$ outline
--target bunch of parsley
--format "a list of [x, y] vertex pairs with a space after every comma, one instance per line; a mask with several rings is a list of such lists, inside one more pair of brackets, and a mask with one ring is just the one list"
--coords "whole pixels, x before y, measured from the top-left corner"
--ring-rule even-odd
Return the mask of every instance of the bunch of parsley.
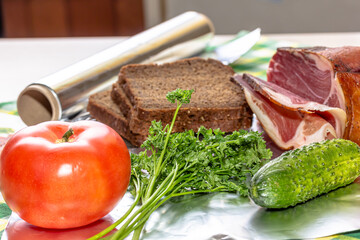
[[[172, 133], [173, 126], [178, 112], [182, 104], [189, 103], [193, 90], [185, 90], [177, 89], [166, 96], [171, 103], [177, 103], [177, 107], [171, 124], [163, 127], [161, 122], [153, 121], [149, 131], [149, 136], [142, 146], [146, 149], [138, 154], [131, 154], [132, 166], [132, 179], [130, 189], [135, 198], [134, 203], [121, 219], [108, 228], [91, 239], [97, 239], [108, 233], [118, 225], [123, 224], [110, 239], [123, 239], [134, 231], [133, 239], [139, 239], [145, 223], [149, 217], [158, 207], [171, 198], [189, 194], [216, 192], [236, 192], [243, 196], [248, 196], [246, 182], [272, 155], [271, 151], [267, 149], [260, 133], [256, 132], [250, 132], [243, 130], [235, 131], [230, 135], [226, 135], [218, 129], [214, 130], [200, 127], [196, 135], [192, 130], [179, 133]], [[137, 210], [133, 211], [140, 202], [140, 206]]]

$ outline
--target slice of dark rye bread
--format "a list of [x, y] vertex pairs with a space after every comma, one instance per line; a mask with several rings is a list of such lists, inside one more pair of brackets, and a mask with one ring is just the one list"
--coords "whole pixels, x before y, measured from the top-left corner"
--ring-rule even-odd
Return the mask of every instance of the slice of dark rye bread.
[[[247, 116], [242, 118], [234, 119], [223, 119], [208, 121], [204, 118], [200, 117], [200, 119], [185, 119], [181, 120], [177, 119], [174, 126], [174, 131], [179, 132], [191, 129], [195, 131], [201, 126], [215, 129], [219, 128], [225, 132], [231, 132], [235, 130], [240, 129], [248, 128], [251, 124], [251, 119]], [[113, 101], [118, 104], [120, 110], [128, 120], [129, 126], [131, 131], [142, 135], [147, 134], [151, 123], [151, 121], [149, 121], [138, 119], [134, 113], [134, 110], [129, 100], [124, 93], [120, 87], [119, 89], [118, 83], [113, 84], [113, 89], [111, 93]], [[170, 118], [161, 119], [157, 115], [153, 120], [160, 120], [164, 123], [162, 125], [169, 124], [173, 116], [172, 112]]]
[[93, 118], [109, 126], [119, 133], [122, 137], [129, 141], [133, 146], [140, 146], [146, 138], [146, 135], [142, 135], [131, 132], [128, 124], [128, 120], [126, 118], [122, 113], [116, 103], [113, 102], [111, 98], [111, 89], [106, 91], [101, 92], [91, 95], [89, 98], [87, 109]]
[[[138, 119], [150, 121], [155, 119], [165, 122], [171, 121], [176, 105], [168, 102], [166, 98], [167, 93], [178, 88], [185, 89], [194, 89], [190, 104], [183, 105], [178, 114], [177, 119], [181, 121], [205, 121], [238, 119], [251, 123], [252, 112], [245, 99], [242, 89], [230, 80], [234, 73], [233, 69], [214, 59], [206, 59], [195, 57], [196, 58], [184, 59], [169, 63], [159, 64], [132, 64], [122, 67], [119, 74], [118, 84], [114, 85], [112, 97], [120, 106], [126, 115]], [[124, 98], [119, 97], [116, 93], [116, 89], [120, 89], [127, 98], [128, 102], [124, 104]], [[129, 115], [129, 105], [133, 110], [131, 116]], [[250, 124], [244, 127], [250, 127]]]
[[[93, 118], [110, 126], [134, 146], [139, 147], [146, 138], [148, 134], [148, 130], [151, 122], [137, 119], [138, 120], [133, 121], [134, 127], [139, 133], [133, 132], [128, 120], [123, 114], [118, 105], [111, 99], [111, 89], [106, 91], [101, 92], [91, 95], [89, 98], [87, 109]], [[215, 129], [219, 128], [223, 131], [228, 132], [243, 128], [242, 124], [245, 122], [237, 120], [221, 120], [201, 123], [199, 122], [187, 122], [185, 123], [177, 120], [173, 130], [176, 132], [192, 129], [196, 132], [199, 127], [202, 126]]]

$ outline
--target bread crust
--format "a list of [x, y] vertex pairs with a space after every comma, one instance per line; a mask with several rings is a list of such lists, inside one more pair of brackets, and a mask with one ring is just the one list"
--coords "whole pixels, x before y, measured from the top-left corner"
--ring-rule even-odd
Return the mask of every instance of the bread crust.
[[127, 120], [118, 107], [111, 99], [111, 89], [106, 91], [101, 92], [91, 95], [89, 98], [87, 109], [91, 116], [97, 120], [111, 127], [117, 132], [124, 138], [132, 144], [133, 146], [138, 147], [146, 140], [147, 135], [136, 134], [131, 131]]

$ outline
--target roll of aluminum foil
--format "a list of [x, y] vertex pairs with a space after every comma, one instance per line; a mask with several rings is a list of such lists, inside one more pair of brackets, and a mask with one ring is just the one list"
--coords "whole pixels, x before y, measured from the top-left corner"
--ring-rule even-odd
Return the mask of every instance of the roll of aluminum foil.
[[58, 120], [70, 117], [82, 110], [86, 105], [86, 101], [89, 96], [94, 93], [109, 88], [116, 80], [121, 66], [132, 63], [155, 62], [159, 62], [178, 59], [193, 56], [202, 51], [213, 36], [214, 34], [214, 28], [212, 23], [207, 17], [202, 14], [190, 11], [182, 14], [136, 35], [109, 48], [46, 77], [26, 87], [19, 95], [17, 101], [17, 107], [19, 115], [25, 124], [32, 125], [45, 121], [52, 120]]

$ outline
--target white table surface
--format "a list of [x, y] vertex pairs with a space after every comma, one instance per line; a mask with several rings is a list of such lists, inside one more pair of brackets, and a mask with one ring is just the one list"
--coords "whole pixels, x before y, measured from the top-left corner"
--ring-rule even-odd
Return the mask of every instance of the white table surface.
[[[80, 60], [92, 55], [113, 45], [125, 39], [124, 37], [96, 37], [92, 38], [53, 38], [17, 39], [0, 39], [0, 102], [15, 100], [21, 91], [29, 84], [36, 81], [42, 77], [57, 71]], [[303, 34], [281, 34], [263, 35], [266, 37], [277, 40], [295, 42], [303, 45], [316, 46], [322, 45], [331, 47], [349, 45], [356, 45], [360, 46], [360, 32], [358, 33], [335, 33]], [[231, 36], [216, 36], [215, 41], [219, 42], [231, 38]]]

